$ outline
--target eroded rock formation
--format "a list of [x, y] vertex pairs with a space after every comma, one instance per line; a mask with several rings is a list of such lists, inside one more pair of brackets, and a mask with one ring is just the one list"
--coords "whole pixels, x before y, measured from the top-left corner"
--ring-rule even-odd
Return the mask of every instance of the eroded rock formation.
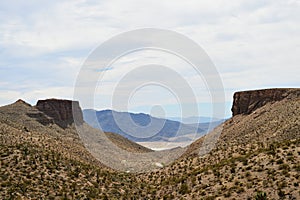
[[83, 123], [83, 118], [82, 111], [79, 105], [78, 101], [65, 100], [53, 99], [49, 99], [45, 100], [39, 100], [37, 103], [36, 107], [37, 109], [53, 119], [55, 123], [64, 128], [71, 124], [75, 122], [79, 125]]
[[257, 109], [267, 104], [267, 103], [279, 101], [285, 99], [283, 98], [292, 97], [299, 97], [300, 91], [300, 89], [296, 89], [282, 88], [281, 89], [275, 88], [277, 89], [272, 89], [256, 90], [248, 91], [236, 92], [234, 95], [233, 105], [231, 111], [232, 109], [233, 116], [240, 114], [249, 114], [253, 112]]

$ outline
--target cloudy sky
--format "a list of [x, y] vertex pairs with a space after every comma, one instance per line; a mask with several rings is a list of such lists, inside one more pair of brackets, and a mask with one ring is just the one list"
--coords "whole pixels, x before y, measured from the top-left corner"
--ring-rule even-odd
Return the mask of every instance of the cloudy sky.
[[[217, 68], [223, 83], [226, 100], [226, 116], [230, 116], [230, 107], [233, 91], [275, 87], [299, 87], [300, 83], [299, 75], [300, 53], [300, 0], [270, 0], [234, 1], [209, 0], [181, 1], [177, 0], [167, 1], [115, 1], [86, 1], [82, 0], [62, 1], [20, 1], [12, 0], [0, 2], [0, 105], [9, 104], [21, 98], [34, 105], [38, 99], [53, 98], [51, 97], [73, 99], [74, 85], [80, 69], [87, 58], [100, 44], [114, 36], [124, 32], [140, 28], [155, 28], [172, 30], [184, 35], [196, 42], [203, 48]], [[105, 74], [105, 83], [99, 84], [95, 93], [95, 109], [109, 108], [114, 85], [125, 75], [132, 71], [131, 67], [149, 63], [163, 64], [175, 69], [190, 84], [192, 88], [203, 92], [196, 93], [197, 101], [202, 110], [201, 116], [210, 116], [209, 99], [202, 80], [196, 80], [195, 75], [189, 73], [188, 66], [177, 58], [162, 52], [146, 50], [121, 57]], [[178, 103], [173, 95], [159, 86], [147, 86], [135, 91], [128, 106], [132, 112], [150, 112], [153, 105], [158, 105], [165, 109], [166, 116], [177, 116]], [[179, 102], [183, 104], [188, 102]]]

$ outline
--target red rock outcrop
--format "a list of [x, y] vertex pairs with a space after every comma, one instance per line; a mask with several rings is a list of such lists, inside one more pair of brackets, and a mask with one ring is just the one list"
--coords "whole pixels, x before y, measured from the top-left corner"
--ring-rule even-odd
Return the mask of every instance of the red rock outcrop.
[[249, 114], [253, 112], [257, 109], [267, 104], [267, 103], [279, 101], [283, 100], [285, 98], [295, 96], [299, 97], [300, 93], [300, 89], [280, 88], [281, 89], [275, 88], [277, 89], [270, 89], [258, 90], [246, 91], [236, 92], [234, 95], [233, 105], [231, 111], [232, 109], [233, 116], [240, 114]]
[[39, 100], [37, 103], [36, 107], [37, 109], [53, 119], [55, 123], [64, 128], [71, 124], [75, 122], [79, 125], [83, 123], [83, 114], [78, 101], [65, 100], [53, 99], [49, 99], [45, 100]]

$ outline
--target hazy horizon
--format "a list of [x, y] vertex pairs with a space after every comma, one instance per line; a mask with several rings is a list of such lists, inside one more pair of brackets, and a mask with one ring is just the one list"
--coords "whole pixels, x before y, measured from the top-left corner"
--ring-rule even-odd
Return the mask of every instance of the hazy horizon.
[[[112, 37], [124, 32], [141, 28], [150, 27], [175, 31], [189, 38], [199, 44], [206, 52], [216, 67], [224, 87], [225, 101], [225, 117], [231, 116], [232, 95], [235, 91], [271, 88], [288, 88], [299, 87], [300, 83], [299, 75], [300, 47], [300, 29], [298, 25], [300, 18], [298, 1], [260, 1], [242, 2], [238, 1], [228, 2], [213, 2], [207, 1], [193, 1], [183, 4], [179, 1], [165, 2], [137, 2], [125, 3], [121, 1], [103, 2], [99, 3], [92, 1], [55, 1], [39, 3], [34, 1], [18, 2], [12, 1], [0, 3], [0, 41], [1, 45], [0, 58], [0, 105], [7, 105], [18, 99], [22, 99], [34, 105], [38, 99], [56, 98], [63, 99], [73, 99], [74, 86], [81, 67], [93, 50], [101, 44]], [[188, 65], [177, 57], [161, 51], [146, 50], [125, 55], [105, 70], [105, 75], [95, 90], [95, 109], [111, 108], [112, 92], [119, 81], [136, 66], [155, 63], [167, 66], [175, 70], [192, 88], [196, 98], [200, 116], [211, 116], [211, 101], [205, 80], [197, 74], [193, 73]], [[161, 107], [166, 116], [181, 116], [180, 105], [174, 95], [169, 91], [161, 87], [150, 86], [140, 88], [132, 94], [128, 107], [128, 111], [148, 113], [154, 108]], [[132, 85], [135, 80], [131, 78], [125, 85]], [[179, 103], [189, 105], [189, 98]], [[192, 112], [187, 112], [184, 117], [193, 116]], [[85, 110], [86, 106], [83, 101], [81, 107]], [[175, 82], [173, 87], [178, 87]], [[158, 109], [154, 112], [162, 112]]]

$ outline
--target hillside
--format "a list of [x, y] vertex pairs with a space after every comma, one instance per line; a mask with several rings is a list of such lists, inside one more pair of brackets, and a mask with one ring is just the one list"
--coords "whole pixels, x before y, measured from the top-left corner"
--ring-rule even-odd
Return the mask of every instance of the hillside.
[[[201, 138], [186, 148], [186, 152], [176, 161], [153, 171], [134, 174], [114, 171], [104, 166], [91, 156], [81, 143], [72, 124], [64, 128], [52, 123], [53, 119], [22, 101], [0, 108], [0, 128], [1, 166], [0, 181], [1, 185], [0, 198], [19, 197], [25, 199], [38, 197], [53, 199], [58, 198], [125, 199], [131, 198], [140, 199], [263, 199], [264, 195], [269, 199], [300, 199], [299, 185], [300, 181], [300, 126], [299, 122], [300, 104], [300, 89], [274, 89], [272, 90], [265, 90], [241, 92], [234, 96], [233, 110], [239, 110], [233, 116], [207, 135]], [[199, 156], [203, 141], [208, 141], [207, 145], [214, 147], [208, 155]], [[221, 132], [216, 144], [210, 144], [208, 139], [216, 137]], [[47, 126], [28, 116], [28, 113], [46, 124], [50, 122]]]
[[109, 132], [105, 132], [106, 137], [107, 137], [115, 144], [119, 147], [127, 151], [131, 152], [144, 153], [148, 152], [152, 152], [153, 150], [147, 148], [131, 141], [123, 137], [118, 134]]
[[[36, 133], [35, 137], [42, 141], [39, 135], [43, 138], [47, 136], [47, 140], [42, 142], [54, 149], [60, 153], [72, 154], [75, 158], [83, 156], [88, 157], [85, 161], [95, 160], [108, 167], [122, 171], [139, 172], [143, 172], [159, 168], [172, 162], [182, 154], [183, 149], [177, 148], [161, 151], [153, 151], [131, 141], [119, 135], [112, 133], [105, 133], [97, 129], [91, 127], [83, 121], [83, 117], [79, 103], [66, 100], [51, 99], [47, 100], [39, 100], [36, 106], [32, 106], [21, 100], [13, 104], [6, 106], [0, 108], [0, 114], [3, 124], [8, 125], [20, 131], [31, 132]], [[15, 140], [13, 139], [5, 139], [6, 133], [4, 136], [5, 141]], [[75, 109], [75, 113], [74, 117], [72, 113]], [[57, 141], [62, 144], [57, 145]], [[75, 127], [75, 121], [77, 125]], [[22, 133], [20, 136], [23, 137]]]
[[[232, 106], [233, 117], [229, 119], [219, 126], [216, 130], [220, 129], [222, 130], [216, 146], [221, 149], [228, 150], [228, 145], [248, 145], [258, 143], [266, 145], [272, 142], [295, 139], [299, 137], [299, 103], [300, 89], [269, 89], [265, 90], [259, 90], [240, 92], [234, 93], [234, 102]], [[190, 145], [188, 152], [196, 152], [204, 139], [202, 138]], [[214, 136], [218, 131], [212, 131], [209, 135]], [[272, 94], [273, 90], [278, 96], [276, 97], [272, 98]], [[235, 110], [240, 110], [240, 113], [236, 114]], [[278, 97], [280, 92], [277, 91], [281, 91], [282, 96]], [[256, 96], [256, 94], [260, 94], [260, 96]]]
[[[186, 199], [296, 199], [300, 199], [299, 185], [300, 183], [300, 124], [299, 120], [300, 106], [300, 89], [284, 89], [281, 93], [284, 97], [279, 99], [262, 96], [258, 98], [254, 95], [253, 99], [248, 98], [249, 103], [246, 106], [235, 99], [233, 108], [238, 108], [238, 104], [244, 106], [244, 112], [237, 114], [210, 133], [206, 136], [201, 138], [189, 146], [184, 156], [173, 164], [161, 170], [140, 176], [142, 180], [148, 179], [147, 182], [155, 192], [152, 196], [156, 198], [162, 196], [169, 200], [178, 197]], [[212, 151], [208, 154], [203, 156], [199, 156], [203, 142], [205, 137], [212, 138], [218, 134], [220, 129], [222, 131]], [[265, 91], [253, 91], [253, 93], [258, 93], [270, 92], [270, 90]], [[252, 105], [257, 105], [259, 101], [261, 106], [257, 106], [254, 110]], [[251, 112], [246, 108], [252, 108]], [[250, 91], [246, 91], [246, 96]]]

